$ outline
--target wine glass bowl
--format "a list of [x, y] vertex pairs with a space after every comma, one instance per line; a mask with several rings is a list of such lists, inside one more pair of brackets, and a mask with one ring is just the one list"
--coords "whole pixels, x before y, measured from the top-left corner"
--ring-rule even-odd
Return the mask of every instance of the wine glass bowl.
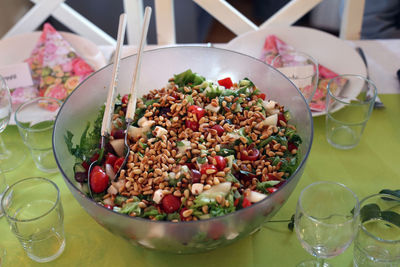
[[295, 228], [297, 236], [300, 241], [303, 248], [318, 259], [301, 263], [299, 266], [330, 266], [323, 260], [334, 257], [344, 252], [350, 245], [355, 235], [358, 224], [359, 210], [359, 202], [357, 196], [348, 188], [341, 184], [333, 182], [316, 182], [306, 187], [301, 193], [297, 205], [295, 219]]

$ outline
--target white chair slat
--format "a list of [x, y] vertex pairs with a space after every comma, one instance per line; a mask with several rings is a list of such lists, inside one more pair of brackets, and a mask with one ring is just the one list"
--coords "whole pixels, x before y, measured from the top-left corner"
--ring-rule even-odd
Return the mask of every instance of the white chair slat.
[[157, 41], [158, 45], [163, 45], [174, 44], [176, 43], [176, 39], [174, 13], [174, 7], [173, 0], [155, 0], [155, 15], [156, 21]]
[[[112, 37], [106, 33], [97, 26], [84, 17], [79, 13], [63, 2], [52, 14], [52, 16], [65, 25], [73, 31], [78, 34], [85, 37], [93, 42], [98, 45], [110, 45], [115, 46], [116, 40]], [[35, 1], [44, 1], [42, 0], [32, 0]]]
[[346, 2], [342, 17], [340, 29], [340, 38], [350, 40], [359, 40], [361, 35], [361, 31], [365, 4], [365, 0], [346, 0]]
[[239, 35], [252, 30], [257, 30], [258, 28], [257, 26], [232, 6], [223, 0], [192, 0], [204, 9], [211, 15], [219, 21], [230, 30], [237, 35]]
[[141, 0], [123, 0], [123, 2], [124, 10], [127, 15], [127, 36], [128, 44], [133, 45], [138, 45], [140, 37], [142, 21], [143, 17], [143, 1]]
[[47, 19], [54, 10], [58, 7], [60, 3], [64, 2], [66, 0], [42, 0], [33, 7], [2, 37], [4, 38], [19, 34], [30, 32], [34, 31], [42, 23]]
[[292, 0], [283, 7], [267, 20], [259, 26], [264, 29], [264, 27], [280, 25], [285, 26], [290, 26], [311, 10], [323, 0]]

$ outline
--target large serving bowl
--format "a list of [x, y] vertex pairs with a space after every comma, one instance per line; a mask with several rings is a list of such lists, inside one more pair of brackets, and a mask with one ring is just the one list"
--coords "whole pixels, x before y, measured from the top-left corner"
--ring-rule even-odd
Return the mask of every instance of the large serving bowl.
[[[234, 82], [248, 76], [269, 99], [276, 100], [290, 110], [292, 117], [291, 123], [296, 125], [303, 142], [299, 148], [301, 163], [291, 177], [275, 192], [263, 200], [248, 207], [227, 215], [204, 220], [185, 222], [152, 221], [147, 219], [137, 218], [111, 211], [91, 199], [81, 191], [81, 187], [74, 179], [73, 167], [75, 159], [68, 151], [63, 137], [69, 129], [74, 135], [73, 143], [77, 143], [88, 121], [93, 122], [101, 106], [105, 103], [112, 72], [112, 66], [107, 66], [92, 75], [85, 81], [70, 95], [61, 108], [55, 123], [53, 137], [53, 146], [55, 157], [66, 184], [74, 196], [86, 211], [100, 224], [110, 231], [127, 239], [134, 244], [140, 245], [153, 249], [177, 253], [194, 253], [212, 249], [231, 243], [252, 233], [277, 212], [286, 201], [294, 189], [302, 174], [311, 147], [313, 135], [313, 123], [311, 113], [305, 100], [301, 93], [285, 76], [275, 69], [254, 58], [238, 53], [226, 50], [214, 48], [187, 46], [158, 49], [146, 52], [143, 55], [138, 97], [146, 93], [150, 90], [162, 88], [173, 75], [189, 69], [211, 80], [221, 79], [230, 76]], [[118, 88], [118, 92], [122, 95], [129, 91], [131, 78], [135, 64], [136, 56], [126, 57], [121, 61]]]

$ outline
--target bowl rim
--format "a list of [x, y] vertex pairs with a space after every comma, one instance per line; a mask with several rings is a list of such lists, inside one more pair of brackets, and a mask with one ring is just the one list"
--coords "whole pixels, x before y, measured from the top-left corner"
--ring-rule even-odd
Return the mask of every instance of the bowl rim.
[[[259, 207], [272, 195], [276, 194], [288, 183], [294, 178], [301, 168], [306, 162], [310, 153], [313, 142], [314, 131], [312, 114], [305, 98], [296, 85], [281, 72], [275, 68], [259, 59], [239, 52], [211, 46], [183, 44], [185, 45], [173, 46], [168, 46], [146, 50], [144, 54], [166, 50], [187, 48], [192, 49], [205, 49], [220, 50], [226, 53], [238, 54], [243, 57], [247, 57], [251, 59], [259, 62], [274, 70], [295, 87], [301, 98], [308, 108], [308, 115], [310, 119], [310, 144], [303, 158], [295, 171], [277, 190], [266, 197], [264, 199], [249, 206], [224, 215], [196, 221], [181, 221], [177, 222], [167, 221], [154, 221], [149, 219], [138, 217], [134, 217], [124, 214], [116, 212], [105, 207], [89, 197], [76, 187], [76, 186], [68, 177], [65, 173], [56, 155], [55, 142], [55, 134], [58, 122], [59, 115], [64, 107], [64, 105], [68, 100], [77, 90], [80, 87], [89, 79], [94, 75], [113, 64], [114, 63], [109, 63], [91, 74], [77, 86], [65, 100], [60, 108], [55, 120], [54, 129], [52, 135], [52, 143], [53, 153], [58, 167], [62, 175], [64, 181], [65, 181], [77, 191], [83, 198], [88, 200], [96, 206], [114, 214], [135, 220], [149, 223], [177, 225], [182, 223], [186, 225], [204, 223], [208, 222], [210, 223], [222, 220], [223, 219], [241, 213], [245, 210], [249, 210], [255, 207]], [[132, 57], [134, 57], [138, 54], [133, 54], [120, 59], [125, 60]], [[92, 215], [84, 208], [84, 209], [92, 218]]]

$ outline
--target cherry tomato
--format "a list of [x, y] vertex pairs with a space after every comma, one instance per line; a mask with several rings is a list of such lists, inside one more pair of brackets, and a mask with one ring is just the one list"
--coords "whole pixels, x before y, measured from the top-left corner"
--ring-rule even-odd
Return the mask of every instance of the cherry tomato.
[[220, 156], [215, 156], [214, 158], [216, 161], [216, 166], [218, 170], [219, 171], [223, 171], [226, 166], [226, 161], [224, 157]]
[[290, 152], [294, 149], [296, 149], [297, 151], [298, 148], [294, 143], [290, 142], [288, 142], [288, 149]]
[[193, 183], [199, 183], [201, 180], [201, 172], [195, 169], [191, 169], [192, 184]]
[[229, 88], [228, 89], [232, 87], [233, 86], [233, 82], [232, 82], [231, 78], [228, 77], [220, 80], [218, 80], [218, 84], [225, 87], [225, 88]]
[[266, 99], [266, 95], [263, 93], [259, 94], [255, 96], [261, 99], [264, 100]]
[[108, 186], [109, 181], [109, 177], [108, 176], [103, 169], [99, 166], [95, 166], [92, 170], [90, 174], [90, 182], [91, 190], [95, 193], [100, 193], [106, 190]]
[[172, 213], [180, 209], [181, 202], [179, 198], [174, 196], [171, 194], [164, 196], [161, 203], [164, 211], [167, 213]]
[[113, 210], [113, 207], [110, 205], [107, 204], [103, 206], [110, 210]]
[[234, 206], [237, 206], [239, 204], [240, 198], [236, 198], [234, 202]]
[[200, 169], [201, 174], [209, 174], [216, 173], [218, 171], [217, 167], [211, 164], [206, 163], [201, 166], [201, 171]]
[[222, 136], [225, 131], [225, 130], [221, 125], [217, 124], [212, 127], [210, 128], [216, 130], [218, 135], [218, 136]]
[[270, 193], [274, 193], [273, 192], [277, 191], [277, 188], [275, 187], [269, 187], [265, 189]]
[[193, 130], [194, 131], [198, 131], [199, 126], [198, 122], [187, 120], [185, 122], [186, 128], [189, 128]]
[[118, 158], [118, 157], [111, 153], [107, 153], [106, 158], [105, 164], [109, 164], [113, 166], [115, 162]]
[[129, 95], [127, 94], [126, 94], [122, 97], [121, 102], [124, 104], [128, 104], [129, 99]]
[[287, 121], [283, 113], [281, 111], [278, 115], [278, 126], [282, 126], [280, 122], [280, 121], [284, 121], [282, 122], [287, 123]]
[[188, 112], [195, 114], [197, 118], [197, 120], [200, 120], [205, 115], [206, 111], [202, 108], [196, 105], [192, 105], [188, 108]]
[[123, 163], [124, 161], [124, 159], [125, 158], [121, 157], [119, 158], [114, 162], [113, 167], [115, 173], [117, 172]]
[[244, 196], [242, 203], [242, 207], [245, 208], [252, 205], [250, 201], [245, 197]]
[[260, 154], [259, 150], [257, 148], [253, 147], [249, 147], [245, 150], [247, 151], [247, 155], [243, 153], [241, 153], [241, 160], [246, 160], [253, 161], [257, 160]]

